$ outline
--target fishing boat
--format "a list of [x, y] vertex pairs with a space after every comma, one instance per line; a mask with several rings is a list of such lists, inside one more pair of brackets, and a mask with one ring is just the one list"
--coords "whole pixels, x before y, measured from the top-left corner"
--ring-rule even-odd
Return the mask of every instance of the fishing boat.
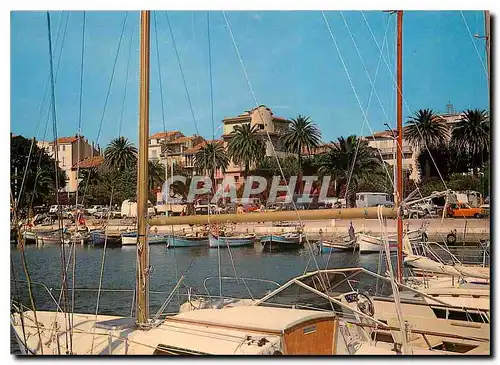
[[203, 246], [207, 246], [209, 242], [209, 238], [207, 234], [201, 233], [186, 233], [188, 234], [176, 235], [172, 235], [168, 236], [167, 241], [167, 248], [182, 247], [190, 247]]
[[344, 237], [343, 241], [337, 241], [323, 240], [319, 241], [319, 249], [321, 253], [351, 251], [355, 250], [357, 246], [356, 239], [352, 240], [348, 237]]
[[[383, 239], [379, 236], [375, 236], [363, 233], [359, 233], [357, 236], [357, 243], [360, 253], [370, 253], [379, 252], [384, 249]], [[417, 244], [422, 238], [423, 231], [419, 230], [413, 230], [403, 234], [409, 238], [411, 244]], [[393, 236], [388, 236], [389, 247], [391, 252], [398, 251], [398, 240], [396, 235], [391, 235]]]
[[117, 246], [121, 246], [121, 236], [117, 236], [106, 234], [104, 230], [96, 230], [90, 232], [90, 242], [93, 246], [98, 247], [102, 247], [106, 244], [108, 246], [112, 247]]
[[250, 246], [254, 244], [256, 238], [255, 234], [248, 234], [232, 235], [226, 236], [210, 234], [209, 237], [209, 248], [221, 247], [222, 248], [227, 247]]
[[[137, 232], [127, 232], [121, 234], [121, 238], [122, 244], [123, 246], [128, 245], [136, 245], [138, 240], [138, 237]], [[163, 244], [167, 243], [169, 235], [167, 234], [149, 233], [148, 236], [148, 242], [151, 244]]]
[[300, 232], [290, 232], [286, 233], [266, 235], [261, 237], [260, 240], [262, 246], [264, 250], [272, 251], [274, 249], [282, 250], [291, 249], [295, 249], [299, 248], [303, 246], [303, 234]]

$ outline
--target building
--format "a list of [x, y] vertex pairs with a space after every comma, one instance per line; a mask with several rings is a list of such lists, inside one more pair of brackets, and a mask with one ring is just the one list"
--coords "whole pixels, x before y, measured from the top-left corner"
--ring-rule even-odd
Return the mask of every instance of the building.
[[[75, 135], [71, 137], [61, 137], [57, 139], [58, 155], [58, 164], [60, 168], [66, 172], [67, 178], [67, 185], [59, 192], [72, 193], [76, 193], [78, 186], [77, 169], [78, 163], [83, 161], [93, 156], [100, 156], [99, 147], [95, 148], [93, 143], [90, 144], [84, 136]], [[55, 148], [56, 144], [52, 141], [37, 141], [37, 146], [44, 149], [50, 157], [55, 158]]]
[[184, 136], [184, 134], [179, 131], [168, 131], [164, 132], [160, 132], [156, 133], [149, 137], [148, 154], [148, 159], [152, 161], [159, 160], [161, 159], [162, 151], [162, 144], [170, 142], [176, 139]]
[[[284, 118], [275, 116], [269, 108], [264, 105], [260, 106], [249, 111], [247, 111], [235, 117], [228, 117], [223, 119], [223, 133], [222, 137], [224, 142], [224, 147], [227, 149], [228, 144], [232, 137], [232, 133], [237, 125], [250, 124], [252, 127], [257, 124], [259, 132], [266, 142], [266, 156], [274, 156], [274, 150], [277, 156], [282, 157], [287, 154], [280, 142], [279, 137], [288, 130], [290, 121]], [[225, 175], [233, 176], [238, 187], [241, 182], [241, 178], [244, 171], [244, 166], [235, 164], [231, 160]]]

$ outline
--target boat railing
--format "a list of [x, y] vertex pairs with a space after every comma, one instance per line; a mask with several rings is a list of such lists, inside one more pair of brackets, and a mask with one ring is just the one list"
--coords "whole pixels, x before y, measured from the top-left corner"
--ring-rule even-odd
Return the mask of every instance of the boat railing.
[[231, 277], [227, 276], [220, 277], [216, 276], [206, 277], [203, 283], [203, 286], [209, 298], [213, 298], [217, 296], [212, 295], [205, 284], [211, 280], [217, 279], [223, 281], [235, 281], [238, 283], [241, 279], [241, 281], [247, 290], [252, 300], [256, 300], [255, 299], [248, 287], [247, 282], [257, 282], [271, 284], [277, 287], [276, 288], [280, 287], [280, 284], [274, 281], [270, 280], [254, 278]]

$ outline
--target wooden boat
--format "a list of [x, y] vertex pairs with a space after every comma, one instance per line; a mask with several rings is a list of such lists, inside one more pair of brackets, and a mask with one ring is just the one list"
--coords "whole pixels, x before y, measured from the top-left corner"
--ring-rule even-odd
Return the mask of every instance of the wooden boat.
[[190, 247], [203, 246], [207, 246], [209, 242], [209, 238], [207, 234], [189, 233], [182, 235], [172, 235], [168, 236], [167, 241], [167, 248], [182, 247]]
[[288, 232], [290, 233], [276, 234], [266, 235], [261, 237], [260, 240], [261, 244], [265, 247], [270, 247], [274, 245], [279, 246], [293, 248], [300, 248], [303, 244], [303, 237], [302, 233], [294, 232]]
[[106, 246], [114, 247], [119, 246], [121, 246], [121, 236], [106, 235], [104, 230], [98, 230], [90, 232], [90, 243], [96, 247], [103, 247], [106, 242]]
[[[379, 252], [384, 249], [384, 243], [381, 237], [377, 236], [370, 235], [363, 233], [357, 234], [357, 243], [360, 253], [368, 253]], [[418, 230], [408, 231], [404, 236], [408, 237], [411, 244], [415, 244], [419, 242], [422, 238], [422, 231]], [[395, 252], [398, 248], [398, 244], [397, 239], [395, 235], [389, 235], [388, 238], [389, 248], [391, 252]]]
[[356, 240], [350, 240], [346, 241], [345, 239], [342, 241], [335, 241], [323, 240], [319, 242], [319, 249], [321, 253], [351, 251], [355, 250], [357, 246], [356, 244]]
[[[138, 239], [137, 232], [129, 232], [125, 233], [122, 233], [121, 236], [122, 246], [129, 245], [136, 245]], [[167, 243], [168, 237], [169, 235], [165, 234], [149, 233], [148, 236], [148, 243], [151, 244], [163, 244]]]
[[216, 247], [222, 247], [220, 248], [229, 247], [246, 246], [253, 245], [255, 241], [255, 234], [246, 234], [226, 236], [217, 236], [210, 234], [209, 237], [209, 247], [213, 248]]

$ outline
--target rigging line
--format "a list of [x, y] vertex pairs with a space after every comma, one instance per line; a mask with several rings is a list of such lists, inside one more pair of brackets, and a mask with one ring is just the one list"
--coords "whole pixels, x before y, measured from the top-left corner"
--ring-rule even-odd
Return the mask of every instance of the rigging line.
[[[77, 163], [77, 170], [76, 177], [78, 183], [80, 168], [80, 162], [81, 154], [80, 156], [81, 145], [81, 141], [82, 117], [82, 110], [83, 88], [84, 61], [85, 41], [85, 31], [86, 17], [86, 13], [87, 12], [83, 11], [82, 37], [81, 57], [80, 70], [80, 79], [79, 102], [79, 108], [78, 127], [77, 136], [78, 134]], [[77, 206], [77, 213], [78, 211], [78, 187], [77, 185], [75, 201]]]
[[162, 80], [162, 76], [160, 64], [160, 58], [158, 40], [158, 30], [157, 25], [156, 12], [153, 12], [154, 27], [155, 33], [155, 40], [156, 48], [157, 62], [159, 77], [160, 96], [161, 104], [162, 121], [163, 125], [163, 129], [166, 134], [166, 126], [165, 119], [164, 106], [163, 93]]
[[[53, 61], [52, 42], [51, 31], [50, 14], [48, 10], [46, 13], [47, 17], [48, 38], [50, 70], [51, 88], [51, 97], [53, 132], [54, 137], [55, 157], [54, 164], [55, 162], [55, 172], [56, 202], [59, 209], [58, 226], [59, 235], [61, 243], [61, 279], [63, 288], [67, 288], [67, 278], [64, 272], [65, 261], [65, 257], [62, 228], [62, 208], [59, 203], [59, 187], [58, 160], [59, 162], [58, 153], [58, 145], [57, 141], [58, 137], [57, 132], [57, 122], [56, 107], [55, 88], [53, 66]], [[68, 343], [68, 336], [67, 295], [67, 291], [63, 290], [61, 293], [63, 294], [63, 304], [65, 311], [64, 315], [66, 328], [65, 335], [67, 345]]]
[[[335, 36], [334, 36], [328, 21], [324, 12], [325, 11], [321, 11], [326, 26], [329, 33], [333, 41], [335, 48], [336, 49], [345, 72], [356, 99], [358, 105], [361, 110], [363, 117], [363, 121], [369, 128], [372, 135], [372, 139], [375, 141], [374, 133], [368, 120], [366, 112], [361, 103], [361, 101], [358, 95], [355, 87], [351, 78], [343, 57], [336, 40]], [[391, 181], [390, 175], [388, 171], [387, 167], [383, 162], [383, 165], [388, 176], [390, 181]], [[381, 152], [377, 147], [379, 154], [382, 161], [384, 161]], [[384, 55], [383, 54], [379, 46], [380, 55]], [[374, 89], [374, 85], [372, 82], [372, 86]]]
[[[96, 323], [98, 314], [100, 299], [101, 295], [101, 291], [103, 279], [104, 268], [106, 253], [108, 235], [105, 234], [105, 237], [101, 264], [99, 280], [99, 284], [97, 296], [97, 301], [96, 306], [94, 323]], [[113, 185], [111, 189], [111, 194], [108, 213], [108, 219], [109, 221], [111, 211], [114, 189]], [[94, 324], [93, 328], [91, 348], [91, 356], [94, 347], [95, 331], [96, 328]]]
[[[229, 22], [224, 11], [222, 11], [223, 16], [234, 47], [244, 74], [255, 104], [258, 109], [259, 106], [257, 99], [244, 64], [236, 42]], [[276, 159], [277, 165], [280, 171], [282, 178], [286, 181], [285, 175], [278, 157], [276, 153], [274, 145], [268, 131], [265, 127], [266, 134], [274, 155]], [[288, 184], [287, 185], [287, 193], [292, 196], [291, 202], [298, 219], [301, 228], [305, 227], [301, 219], [299, 214]], [[312, 258], [313, 259], [317, 269], [320, 270], [319, 265], [311, 248], [309, 242], [307, 235], [304, 234], [304, 236]], [[320, 280], [326, 291], [326, 286], [320, 274]], [[264, 124], [263, 117], [259, 109], [259, 115], [263, 124]]]
[[[207, 30], [208, 50], [209, 72], [210, 94], [211, 117], [212, 129], [212, 141], [215, 141], [215, 130], [214, 113], [213, 90], [212, 62], [211, 52], [210, 21], [210, 13], [211, 12], [207, 11]], [[219, 296], [222, 296], [222, 286], [221, 265], [220, 248], [217, 244], [218, 267], [219, 283]], [[209, 211], [210, 214], [210, 208]]]
[[186, 81], [183, 70], [178, 51], [176, 45], [175, 39], [167, 11], [164, 12], [166, 18], [169, 30], [172, 40], [174, 49], [178, 63], [185, 90], [193, 121], [195, 125], [196, 132], [199, 136], [199, 130], [191, 100]]
[[[428, 153], [433, 163], [446, 190], [448, 190], [447, 185], [436, 163], [434, 158], [429, 149], [424, 139], [424, 146]], [[380, 50], [380, 47], [373, 33], [372, 29], [365, 16], [363, 11], [361, 11], [363, 18], [378, 49]], [[383, 60], [395, 85], [397, 90], [402, 93], [402, 92], [397, 85], [396, 80], [392, 71], [388, 64], [387, 60], [383, 56]], [[404, 104], [406, 108], [410, 114], [412, 113], [410, 108], [403, 94], [402, 99]], [[417, 131], [422, 139], [423, 139], [422, 133], [417, 125], [415, 125]]]
[[[43, 107], [47, 98], [49, 88], [50, 78], [48, 74], [42, 98], [40, 102], [38, 114], [39, 116], [37, 123], [36, 129], [35, 136], [32, 141], [29, 152], [27, 161], [23, 175], [23, 178], [18, 196], [16, 197], [17, 203], [17, 207], [19, 207], [27, 176], [28, 166], [29, 168], [32, 153], [34, 148], [35, 140], [38, 135], [42, 119]], [[66, 21], [62, 40], [58, 63], [56, 70], [56, 82], [59, 68], [60, 60], [60, 56], [62, 53], [62, 49], [64, 44], [69, 16], [69, 13], [67, 13]], [[58, 24], [56, 35], [56, 45], [60, 35], [61, 26], [63, 22], [62, 16], [64, 12], [61, 12], [61, 18]], [[48, 122], [48, 116], [47, 119], [46, 125]]]
[[[110, 93], [115, 73], [118, 57], [122, 42], [125, 27], [128, 16], [128, 12], [126, 10], [124, 19], [122, 24], [121, 31], [117, 48], [113, 63], [112, 73], [108, 85], [103, 111], [101, 116], [97, 135], [96, 140], [96, 146], [99, 142], [102, 129], [103, 122], [107, 108]], [[86, 194], [89, 183], [90, 178], [92, 174], [93, 169], [91, 168], [88, 173], [83, 195], [82, 200], [82, 204], [83, 204]], [[94, 147], [91, 150], [91, 157], [93, 160], [94, 154]]]
[[134, 35], [136, 27], [135, 28], [135, 24], [132, 29], [132, 32], [129, 46], [127, 63], [126, 68], [126, 78], [124, 94], [122, 102], [122, 106], [121, 110], [119, 128], [118, 132], [118, 136], [122, 135], [121, 134], [122, 127], [123, 123], [123, 118], [125, 106], [126, 97], [127, 93], [127, 88], [129, 75], [130, 67], [131, 52], [133, 43]]
[[466, 27], [470, 38], [478, 57], [481, 64], [485, 73], [486, 77], [488, 77], [488, 73], [485, 65], [482, 59], [473, 36], [471, 32], [467, 22], [464, 16], [463, 11], [460, 11], [461, 15], [461, 16]]
[[[371, 105], [372, 97], [374, 93], [382, 109], [384, 115], [387, 120], [388, 118], [382, 103], [375, 88], [375, 82], [376, 82], [381, 61], [383, 49], [386, 42], [387, 36], [387, 32], [389, 28], [391, 17], [388, 18], [387, 24], [384, 35], [383, 41], [382, 48], [380, 52], [375, 73], [374, 80], [373, 82], [368, 71], [360, 53], [356, 43], [344, 16], [341, 11], [340, 14], [348, 31], [364, 69], [371, 84], [371, 89], [367, 106], [365, 111], [368, 111]], [[361, 140], [358, 140], [356, 146], [354, 158], [349, 174], [346, 188], [345, 197], [346, 203], [349, 189], [350, 182], [354, 168], [355, 163]], [[389, 174], [388, 169], [383, 159], [380, 151], [381, 158], [381, 162], [385, 169], [391, 183], [392, 188], [394, 188], [394, 184]], [[360, 139], [363, 133], [364, 127], [364, 122], [362, 125]]]

